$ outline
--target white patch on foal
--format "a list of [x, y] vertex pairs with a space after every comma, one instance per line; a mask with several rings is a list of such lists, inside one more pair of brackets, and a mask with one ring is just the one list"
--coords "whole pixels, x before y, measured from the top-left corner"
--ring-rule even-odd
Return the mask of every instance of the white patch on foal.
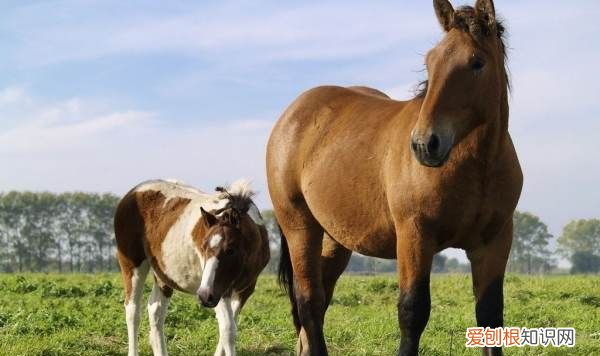
[[181, 288], [190, 293], [195, 293], [201, 281], [202, 275], [202, 267], [203, 261], [202, 256], [198, 252], [192, 238], [192, 233], [195, 226], [201, 217], [201, 204], [196, 201], [191, 201], [185, 208], [174, 224], [170, 228], [162, 244], [162, 260], [165, 267], [164, 273]]
[[219, 234], [217, 234], [212, 236], [209, 242], [209, 246], [210, 248], [214, 248], [218, 246], [221, 242], [222, 240], [222, 236]]

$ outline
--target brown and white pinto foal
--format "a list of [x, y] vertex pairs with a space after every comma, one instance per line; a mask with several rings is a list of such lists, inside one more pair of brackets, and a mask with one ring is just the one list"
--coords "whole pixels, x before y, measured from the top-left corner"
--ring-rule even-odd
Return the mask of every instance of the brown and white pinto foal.
[[125, 292], [125, 307], [130, 356], [138, 354], [138, 335], [142, 294], [147, 273], [152, 269], [155, 281], [148, 303], [150, 326], [150, 342], [154, 355], [167, 355], [167, 351], [163, 328], [169, 301], [174, 289], [196, 295], [203, 306], [215, 308], [219, 326], [219, 341], [215, 355], [235, 355], [236, 316], [254, 290], [257, 278], [269, 259], [269, 250], [267, 232], [259, 212], [252, 200], [253, 193], [246, 181], [239, 181], [211, 195], [181, 183], [159, 180], [142, 182], [123, 197], [117, 208], [114, 224], [118, 251], [117, 255], [123, 276]]

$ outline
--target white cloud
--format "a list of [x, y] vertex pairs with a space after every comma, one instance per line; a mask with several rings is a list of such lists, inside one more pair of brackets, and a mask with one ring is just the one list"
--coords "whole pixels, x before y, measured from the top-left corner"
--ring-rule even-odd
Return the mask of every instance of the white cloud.
[[15, 127], [0, 132], [0, 166], [4, 167], [0, 180], [1, 190], [110, 191], [122, 194], [134, 185], [146, 179], [172, 177], [177, 178], [205, 189], [210, 189], [243, 176], [252, 179], [261, 195], [257, 201], [263, 206], [269, 206], [264, 175], [265, 143], [273, 121], [255, 118], [225, 121], [216, 126], [214, 122], [175, 127], [165, 118], [151, 112], [136, 110], [125, 110], [117, 111], [99, 107], [85, 100], [75, 98], [48, 105], [30, 112], [18, 119]]
[[[84, 16], [70, 18], [66, 21], [49, 21], [38, 16], [44, 12], [44, 4], [20, 12], [17, 20], [12, 20], [8, 30], [23, 39], [15, 49], [15, 60], [21, 65], [41, 65], [66, 61], [92, 59], [105, 56], [146, 52], [168, 51], [192, 55], [220, 56], [224, 53], [244, 51], [239, 60], [267, 60], [345, 59], [385, 51], [404, 42], [429, 36], [437, 31], [433, 15], [429, 12], [426, 19], [423, 13], [396, 3], [391, 9], [389, 3], [356, 3], [351, 6], [341, 6], [337, 4], [315, 3], [290, 8], [276, 5], [259, 13], [255, 12], [256, 3], [248, 3], [235, 6], [224, 5], [220, 8], [210, 9], [198, 6], [188, 8], [186, 12], [173, 12], [146, 13], [136, 16], [102, 16], [102, 11], [92, 22]], [[70, 3], [72, 13], [80, 11], [76, 3]]]
[[11, 105], [18, 103], [29, 102], [29, 97], [25, 93], [24, 89], [19, 87], [8, 87], [0, 91], [0, 108], [4, 106]]
[[405, 84], [399, 85], [383, 90], [387, 95], [396, 100], [410, 100], [415, 96], [418, 84], [414, 83]]
[[13, 154], [33, 154], [41, 152], [51, 152], [56, 153], [62, 150], [69, 150], [92, 137], [108, 133], [112, 130], [131, 128], [149, 121], [153, 115], [147, 112], [129, 110], [117, 112], [98, 108], [94, 103], [88, 103], [78, 98], [73, 98], [50, 104], [44, 104], [31, 97], [23, 90], [16, 90], [10, 88], [0, 91], [5, 104], [0, 110], [0, 114], [11, 121], [13, 125], [0, 131], [0, 155]]

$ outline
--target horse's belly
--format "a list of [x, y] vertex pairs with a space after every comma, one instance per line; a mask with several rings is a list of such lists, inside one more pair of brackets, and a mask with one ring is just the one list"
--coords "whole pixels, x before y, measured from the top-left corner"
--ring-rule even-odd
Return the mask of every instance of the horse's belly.
[[[390, 259], [396, 258], [396, 237], [392, 224], [377, 221], [372, 218], [356, 219], [347, 219], [345, 216], [337, 214], [320, 214], [315, 211], [315, 217], [328, 234], [337, 242], [349, 250], [365, 255], [375, 257]], [[338, 208], [337, 213], [341, 212]]]
[[344, 243], [339, 242], [345, 247], [355, 252], [368, 256], [387, 259], [396, 259], [396, 242], [395, 238], [390, 238], [389, 236], [379, 235], [368, 235], [361, 238], [353, 238], [345, 239]]

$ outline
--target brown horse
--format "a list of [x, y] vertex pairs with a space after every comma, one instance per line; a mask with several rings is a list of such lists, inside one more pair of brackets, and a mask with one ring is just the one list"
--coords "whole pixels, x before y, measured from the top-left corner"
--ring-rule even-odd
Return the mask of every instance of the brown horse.
[[[455, 10], [447, 0], [434, 0], [435, 13], [445, 32], [445, 38], [426, 55], [428, 79], [421, 93], [410, 101], [394, 101], [379, 91], [362, 87], [346, 88], [330, 86], [314, 88], [304, 93], [291, 104], [273, 128], [267, 148], [267, 171], [270, 195], [283, 233], [280, 278], [288, 286], [296, 329], [299, 335], [298, 352], [303, 355], [323, 355], [327, 353], [323, 332], [324, 315], [331, 299], [336, 281], [346, 266], [352, 250], [372, 256], [397, 260], [400, 290], [398, 315], [401, 332], [399, 355], [415, 355], [430, 312], [429, 277], [434, 254], [449, 247], [464, 249], [471, 261], [477, 325], [487, 327], [503, 326], [503, 278], [512, 238], [512, 216], [522, 188], [522, 173], [508, 130], [508, 87], [502, 25], [496, 18], [492, 0], [478, 0], [474, 7], [464, 6]], [[501, 354], [501, 349], [486, 349], [487, 354]]]
[[220, 188], [219, 193], [208, 194], [186, 185], [170, 181], [155, 180], [142, 183], [125, 195], [118, 205], [114, 222], [118, 253], [125, 289], [125, 308], [129, 342], [129, 356], [138, 355], [138, 336], [141, 302], [146, 275], [152, 269], [155, 281], [148, 305], [150, 324], [150, 341], [154, 355], [167, 355], [164, 333], [164, 322], [170, 298], [174, 289], [197, 296], [201, 304], [206, 307], [215, 308], [220, 335], [215, 355], [235, 356], [236, 317], [243, 306], [254, 290], [258, 275], [269, 261], [269, 250], [267, 232], [257, 207], [251, 200], [253, 193], [246, 181], [238, 181], [226, 189]]

